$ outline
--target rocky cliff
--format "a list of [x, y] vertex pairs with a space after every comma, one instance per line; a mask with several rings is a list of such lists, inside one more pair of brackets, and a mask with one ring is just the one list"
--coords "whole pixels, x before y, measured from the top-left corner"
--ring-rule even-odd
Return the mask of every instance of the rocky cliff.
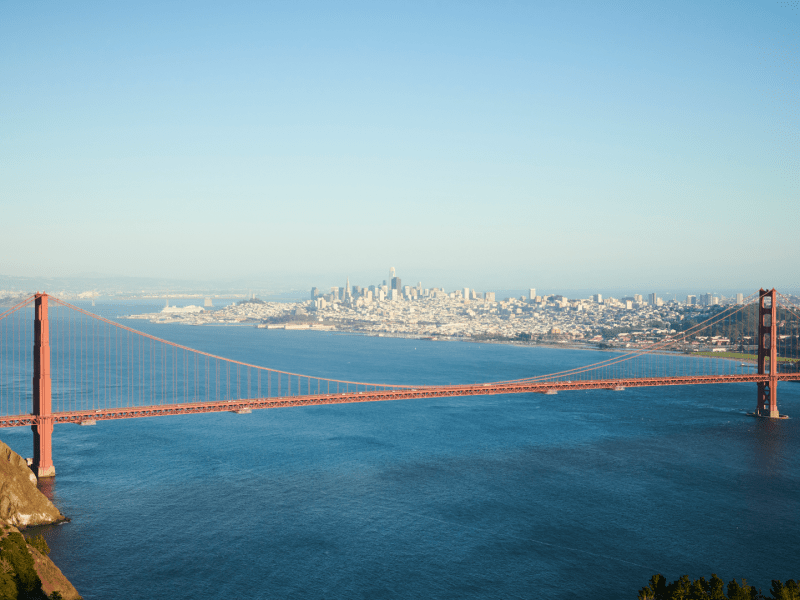
[[48, 556], [49, 549], [41, 536], [33, 540], [26, 540], [16, 527], [22, 527], [54, 523], [65, 519], [58, 509], [38, 490], [36, 478], [24, 459], [0, 441], [0, 600], [15, 600], [19, 598], [79, 600], [79, 594]]
[[52, 523], [66, 519], [55, 506], [36, 488], [36, 478], [24, 459], [14, 452], [5, 444], [0, 441], [0, 519], [14, 526], [22, 527]]

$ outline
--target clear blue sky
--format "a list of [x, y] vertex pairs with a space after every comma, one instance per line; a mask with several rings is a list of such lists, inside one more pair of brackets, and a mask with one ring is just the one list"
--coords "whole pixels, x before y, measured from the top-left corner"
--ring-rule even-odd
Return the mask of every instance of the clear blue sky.
[[[215, 280], [252, 277], [261, 281], [306, 280], [309, 285], [377, 282], [394, 266], [404, 279], [425, 284], [484, 288], [717, 288], [797, 287], [799, 202], [798, 8], [789, 2], [496, 2], [21, 2], [4, 2], [0, 24], [0, 275], [65, 275], [89, 273]], [[774, 233], [779, 264], [770, 264], [756, 242]]]

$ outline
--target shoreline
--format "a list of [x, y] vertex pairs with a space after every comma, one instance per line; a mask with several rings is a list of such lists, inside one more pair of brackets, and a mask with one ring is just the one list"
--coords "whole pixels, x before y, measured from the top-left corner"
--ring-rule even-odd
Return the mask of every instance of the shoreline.
[[[269, 329], [263, 328], [270, 331], [278, 330], [283, 331], [324, 333], [340, 335], [354, 335], [364, 337], [376, 337], [406, 339], [435, 342], [458, 342], [478, 344], [506, 345], [524, 347], [537, 347], [555, 349], [580, 350], [626, 354], [638, 351], [645, 352], [648, 348], [638, 347], [619, 348], [610, 346], [602, 347], [591, 342], [566, 341], [536, 342], [531, 342], [512, 340], [474, 339], [466, 337], [436, 336], [420, 334], [410, 334], [390, 332], [369, 332], [356, 329], [330, 328], [316, 328], [312, 326], [307, 328], [279, 327]], [[730, 352], [718, 354], [729, 354], [725, 356], [715, 356], [716, 353], [702, 352], [687, 353], [680, 351], [672, 351], [664, 349], [652, 353], [661, 355], [711, 358], [728, 360], [757, 366], [757, 360], [750, 358], [741, 358], [729, 356]], [[255, 328], [261, 321], [189, 323], [181, 321], [160, 321], [148, 319], [152, 323], [158, 325], [180, 325], [200, 327], [250, 327]], [[147, 319], [149, 315], [126, 315], [117, 318], [136, 320]]]

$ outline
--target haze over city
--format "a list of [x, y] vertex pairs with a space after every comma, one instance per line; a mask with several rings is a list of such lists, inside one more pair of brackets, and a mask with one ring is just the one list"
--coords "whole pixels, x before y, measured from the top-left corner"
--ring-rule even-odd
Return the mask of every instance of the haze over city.
[[262, 282], [275, 288], [341, 285], [345, 277], [370, 282], [391, 264], [431, 286], [507, 289], [670, 291], [754, 290], [763, 285], [797, 288], [792, 268], [800, 258], [795, 232], [798, 184], [797, 7], [787, 2], [569, 4], [353, 3], [234, 4], [192, 3], [81, 4], [19, 3], [5, 9], [0, 29], [1, 66], [4, 145], [0, 150], [0, 195], [3, 206], [0, 277], [147, 277], [179, 282]]

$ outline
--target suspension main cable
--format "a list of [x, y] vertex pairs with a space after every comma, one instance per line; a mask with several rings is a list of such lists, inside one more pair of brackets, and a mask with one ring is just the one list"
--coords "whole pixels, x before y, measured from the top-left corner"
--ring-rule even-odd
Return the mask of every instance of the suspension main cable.
[[555, 377], [563, 377], [578, 374], [597, 369], [601, 367], [615, 365], [641, 356], [653, 354], [657, 351], [662, 350], [672, 344], [680, 343], [690, 336], [715, 324], [726, 317], [736, 314], [754, 304], [754, 300], [743, 304], [736, 311], [730, 312], [724, 311], [684, 331], [682, 337], [678, 338], [668, 337], [661, 343], [650, 348], [631, 352], [582, 367], [577, 367], [559, 372], [526, 378], [493, 382], [497, 384], [513, 384], [546, 381]]
[[[230, 364], [235, 364], [247, 367], [284, 374], [288, 376], [305, 376], [301, 374], [274, 369], [227, 358], [199, 350], [151, 335], [126, 326], [80, 308], [57, 298], [50, 296], [51, 299], [61, 305], [98, 320], [145, 338], [191, 352], [197, 354], [224, 361]], [[380, 384], [395, 389], [408, 389], [412, 387], [419, 388], [432, 386], [389, 384]], [[363, 382], [330, 379], [333, 381], [346, 384], [365, 384]]]

